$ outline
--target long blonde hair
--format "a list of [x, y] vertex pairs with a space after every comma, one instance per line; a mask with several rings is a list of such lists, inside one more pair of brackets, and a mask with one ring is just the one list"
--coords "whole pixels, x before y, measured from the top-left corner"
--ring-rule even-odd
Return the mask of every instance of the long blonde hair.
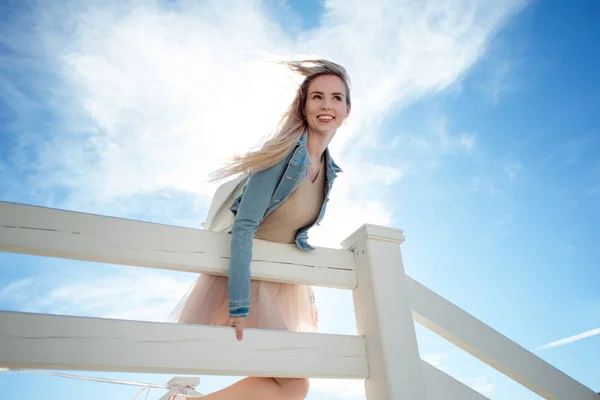
[[292, 150], [307, 128], [307, 122], [304, 115], [304, 109], [309, 85], [317, 77], [323, 75], [336, 75], [343, 81], [346, 88], [346, 100], [347, 106], [351, 106], [350, 85], [350, 79], [344, 67], [332, 61], [321, 59], [307, 60], [287, 62], [281, 62], [293, 72], [306, 77], [298, 88], [294, 99], [280, 120], [274, 137], [265, 143], [261, 149], [243, 154], [234, 156], [232, 162], [210, 174], [210, 180], [215, 181], [223, 179], [233, 175], [251, 173], [271, 167], [285, 158]]

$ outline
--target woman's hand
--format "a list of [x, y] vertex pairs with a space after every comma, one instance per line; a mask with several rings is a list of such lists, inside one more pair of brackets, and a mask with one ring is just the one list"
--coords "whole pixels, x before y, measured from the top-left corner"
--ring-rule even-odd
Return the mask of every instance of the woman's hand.
[[242, 340], [243, 334], [243, 328], [245, 323], [244, 318], [238, 317], [229, 317], [227, 321], [224, 325], [224, 326], [228, 326], [233, 327], [235, 328], [237, 340]]

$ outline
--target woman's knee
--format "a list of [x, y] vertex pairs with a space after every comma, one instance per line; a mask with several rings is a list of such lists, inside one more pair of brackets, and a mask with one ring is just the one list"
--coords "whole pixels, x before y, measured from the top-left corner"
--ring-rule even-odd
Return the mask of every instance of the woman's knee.
[[275, 380], [281, 389], [284, 394], [289, 397], [294, 399], [303, 400], [308, 394], [310, 386], [309, 380], [304, 378], [275, 378]]

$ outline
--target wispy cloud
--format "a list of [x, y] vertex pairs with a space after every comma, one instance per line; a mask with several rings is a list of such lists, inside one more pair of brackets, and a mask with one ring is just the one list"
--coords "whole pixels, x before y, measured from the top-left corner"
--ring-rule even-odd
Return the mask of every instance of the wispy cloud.
[[478, 377], [469, 377], [461, 379], [462, 382], [476, 391], [487, 397], [491, 397], [494, 389], [494, 385], [490, 382], [488, 376], [480, 376]]
[[518, 179], [523, 167], [522, 163], [519, 161], [518, 161], [513, 160], [505, 162], [503, 169], [512, 181]]
[[460, 143], [464, 149], [465, 149], [469, 152], [473, 152], [475, 150], [476, 146], [476, 135], [471, 133], [472, 134], [464, 134], [460, 135]]
[[591, 337], [598, 335], [600, 335], [600, 328], [596, 328], [576, 335], [559, 340], [549, 343], [538, 348], [540, 350], [553, 348], [569, 344], [578, 341]]
[[[177, 191], [208, 199], [216, 187], [203, 181], [207, 173], [233, 152], [244, 151], [272, 129], [294, 93], [289, 77], [275, 67], [255, 62], [272, 56], [291, 57], [314, 53], [341, 61], [352, 74], [355, 104], [349, 124], [341, 130], [332, 147], [346, 173], [335, 191], [331, 209], [342, 210], [337, 217], [329, 213], [322, 229], [328, 232], [314, 235], [316, 240], [337, 245], [344, 235], [364, 221], [385, 224], [392, 220], [383, 199], [370, 196], [382, 183], [391, 184], [404, 174], [392, 165], [380, 165], [381, 179], [356, 179], [374, 163], [360, 155], [360, 148], [384, 139], [378, 129], [382, 121], [402, 106], [457, 82], [483, 53], [487, 43], [504, 22], [527, 2], [518, 0], [485, 4], [474, 0], [429, 2], [425, 8], [420, 2], [379, 1], [372, 4], [331, 0], [326, 2], [321, 27], [293, 36], [276, 23], [258, 1], [242, 2], [226, 9], [216, 0], [202, 3], [182, 2], [176, 11], [153, 2], [86, 2], [76, 6], [66, 2], [39, 3], [28, 26], [34, 26], [43, 47], [22, 46], [44, 62], [53, 79], [34, 83], [55, 95], [47, 97], [46, 107], [58, 122], [44, 140], [35, 140], [38, 168], [36, 183], [52, 191], [59, 187], [68, 193], [63, 207], [107, 213], [132, 196], [148, 196], [167, 191]], [[433, 152], [456, 147], [471, 150], [476, 142], [472, 135], [450, 136], [443, 122], [424, 146]], [[15, 26], [14, 45], [30, 43], [32, 38]]]
[[26, 292], [35, 282], [33, 278], [30, 277], [18, 280], [17, 280], [10, 283], [4, 287], [0, 290], [0, 300], [7, 300], [11, 302], [17, 301], [22, 299], [26, 297]]
[[[330, 398], [334, 399], [353, 400], [362, 400], [366, 399], [365, 394], [364, 380], [320, 379], [310, 379], [311, 393], [318, 395], [326, 395]], [[309, 399], [313, 397], [310, 395]], [[315, 399], [322, 397], [315, 397]]]
[[503, 191], [494, 180], [482, 174], [481, 174], [470, 179], [469, 189], [474, 192], [480, 192], [492, 197], [496, 197], [501, 195], [504, 193]]
[[515, 82], [513, 81], [514, 71], [518, 64], [515, 60], [508, 57], [496, 61], [492, 69], [489, 77], [481, 84], [481, 88], [488, 96], [494, 104], [498, 104], [501, 100], [504, 97], [515, 92], [516, 88]]
[[442, 364], [441, 361], [443, 356], [441, 354], [437, 353], [429, 353], [431, 354], [426, 354], [421, 356], [422, 359], [433, 366], [437, 368], [440, 368]]
[[426, 125], [425, 133], [420, 133], [409, 135], [409, 143], [412, 148], [420, 153], [427, 154], [437, 157], [447, 153], [451, 153], [465, 150], [470, 151], [474, 150], [476, 141], [476, 135], [472, 134], [453, 134], [450, 125], [448, 118], [444, 116], [432, 116]]
[[113, 266], [104, 266], [94, 271], [86, 270], [57, 277], [52, 277], [44, 274], [35, 278], [26, 278], [12, 282], [0, 290], [0, 302], [11, 304], [19, 311], [125, 319], [152, 321], [165, 321], [181, 297], [189, 287], [192, 280], [192, 274], [173, 274], [168, 272], [136, 268], [128, 268]]
[[453, 129], [451, 121], [446, 115], [432, 112], [419, 124], [419, 128], [409, 131], [400, 130], [390, 142], [380, 146], [380, 153], [393, 152], [393, 158], [396, 164], [401, 166], [403, 175], [419, 175], [438, 168], [443, 165], [447, 156], [463, 156], [472, 157], [478, 153], [477, 144], [477, 134], [470, 132], [457, 132]]

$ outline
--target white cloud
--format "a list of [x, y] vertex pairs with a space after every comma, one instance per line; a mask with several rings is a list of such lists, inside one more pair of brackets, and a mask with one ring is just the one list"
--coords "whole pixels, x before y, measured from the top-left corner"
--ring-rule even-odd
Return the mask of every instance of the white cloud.
[[317, 396], [324, 394], [330, 396], [334, 399], [353, 400], [365, 400], [365, 391], [364, 380], [336, 379], [311, 379], [310, 381], [311, 391], [307, 400], [313, 399], [319, 399], [323, 397]]
[[33, 278], [29, 277], [23, 279], [17, 280], [10, 283], [6, 286], [0, 290], [0, 300], [4, 300], [8, 301], [13, 304], [19, 302], [19, 303], [27, 298], [26, 292], [35, 282]]
[[15, 304], [20, 311], [50, 313], [68, 315], [81, 315], [110, 318], [152, 321], [164, 321], [190, 286], [193, 276], [186, 274], [177, 274], [149, 269], [104, 266], [93, 273], [86, 270], [56, 277], [41, 275], [35, 279], [27, 278], [13, 282], [0, 291], [0, 301], [6, 301]]
[[492, 68], [489, 79], [482, 85], [482, 89], [486, 92], [494, 104], [498, 104], [502, 97], [514, 93], [516, 90], [515, 84], [511, 78], [514, 74], [514, 69], [518, 66], [518, 62], [507, 57], [497, 60]]
[[439, 369], [441, 365], [442, 355], [438, 353], [433, 353], [431, 354], [426, 354], [421, 356], [422, 359], [433, 366]]
[[[271, 20], [259, 1], [238, 2], [235, 7], [223, 7], [220, 2], [181, 2], [179, 11], [148, 2], [87, 2], [74, 8], [70, 3], [40, 3], [34, 22], [41, 35], [48, 67], [55, 68], [59, 79], [52, 83], [58, 94], [48, 100], [53, 111], [65, 122], [41, 150], [39, 184], [46, 187], [63, 186], [70, 192], [65, 207], [109, 214], [114, 206], [133, 196], [172, 190], [191, 194], [207, 201], [215, 187], [203, 181], [207, 173], [233, 152], [242, 151], [270, 132], [294, 93], [290, 80], [282, 71], [256, 61], [275, 55], [317, 54], [341, 61], [352, 75], [354, 106], [349, 124], [340, 131], [332, 149], [345, 171], [336, 190], [338, 214], [330, 211], [326, 220], [336, 229], [323, 236], [332, 237], [338, 242], [351, 232], [347, 228], [367, 222], [390, 223], [380, 184], [390, 185], [404, 173], [391, 165], [376, 165], [359, 155], [361, 149], [386, 139], [378, 132], [381, 121], [399, 107], [456, 82], [481, 56], [491, 35], [525, 3], [518, 0], [486, 4], [473, 0], [431, 2], [424, 8], [420, 2], [379, 1], [373, 4], [332, 0], [325, 2], [326, 13], [320, 27], [293, 37]], [[452, 137], [442, 127], [427, 141], [443, 149], [454, 145], [471, 150], [475, 142], [472, 136]], [[383, 171], [380, 181], [362, 171]], [[382, 193], [373, 200], [372, 192]]]
[[504, 164], [504, 170], [511, 180], [516, 180], [520, 174], [522, 170], [523, 166], [521, 162], [520, 161], [516, 161], [512, 160], [514, 161], [509, 161]]
[[484, 376], [474, 377], [464, 378], [460, 379], [463, 383], [470, 387], [474, 390], [489, 398], [491, 396], [494, 389], [494, 384], [490, 383], [488, 377]]
[[600, 328], [597, 328], [559, 340], [555, 341], [539, 347], [539, 349], [546, 349], [558, 347], [591, 337], [598, 335], [600, 335]]
[[476, 145], [476, 135], [472, 134], [464, 134], [460, 135], [460, 142], [463, 147], [468, 151], [471, 152], [475, 149]]
[[414, 131], [404, 131], [400, 124], [400, 131], [390, 144], [380, 146], [381, 150], [389, 152], [393, 148], [395, 163], [401, 165], [403, 175], [418, 175], [429, 170], [433, 170], [442, 166], [447, 155], [464, 156], [475, 156], [479, 151], [477, 147], [477, 134], [469, 132], [454, 133], [451, 122], [444, 114], [430, 113]]
[[501, 195], [504, 193], [502, 189], [497, 186], [495, 182], [491, 179], [482, 174], [481, 175], [471, 178], [469, 187], [471, 191], [476, 192], [480, 192], [492, 197], [496, 197]]

